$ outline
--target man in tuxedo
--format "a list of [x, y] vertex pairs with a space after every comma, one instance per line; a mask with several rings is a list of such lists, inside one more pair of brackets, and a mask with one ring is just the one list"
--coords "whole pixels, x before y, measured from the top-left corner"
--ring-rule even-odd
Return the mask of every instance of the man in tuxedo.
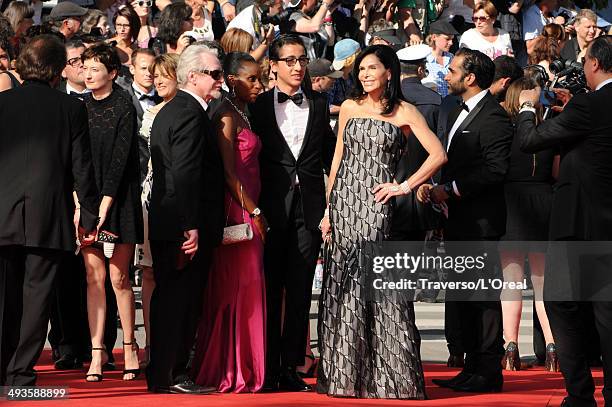
[[[584, 62], [584, 70], [588, 85], [592, 92], [574, 96], [565, 106], [559, 116], [536, 125], [535, 107], [539, 100], [539, 89], [520, 92], [521, 109], [516, 123], [522, 151], [532, 153], [552, 147], [560, 147], [561, 157], [558, 182], [554, 192], [549, 235], [551, 240], [584, 241], [612, 241], [612, 196], [609, 192], [612, 188], [612, 120], [609, 110], [609, 102], [612, 97], [612, 37], [604, 36], [594, 40], [587, 49]], [[575, 286], [567, 286], [567, 298], [551, 297], [551, 287], [558, 278], [561, 267], [549, 267], [547, 271], [544, 290], [545, 305], [557, 347], [560, 365], [568, 394], [562, 406], [597, 406], [593, 396], [594, 386], [588, 363], [588, 327], [582, 315], [585, 309], [592, 308], [596, 327], [599, 334], [603, 358], [604, 380], [603, 393], [606, 405], [612, 405], [612, 303], [608, 294], [606, 299], [592, 302], [580, 301], [560, 301], [564, 299], [574, 299], [569, 291]], [[569, 266], [569, 273], [576, 277], [578, 282], [583, 283], [594, 277], [607, 279], [606, 283], [601, 283], [598, 288], [610, 287], [611, 254], [599, 255], [594, 262], [586, 256], [577, 259], [572, 257], [580, 254], [568, 250], [566, 254]], [[554, 259], [549, 255], [547, 262]]]
[[[448, 206], [448, 217], [444, 228], [446, 241], [483, 241], [482, 245], [474, 250], [480, 252], [487, 247], [486, 241], [497, 241], [505, 232], [506, 215], [503, 182], [509, 166], [510, 149], [513, 133], [510, 121], [506, 113], [488, 90], [494, 78], [495, 68], [492, 61], [482, 52], [461, 48], [451, 63], [446, 78], [451, 93], [462, 98], [462, 103], [450, 115], [447, 135], [445, 143], [448, 153], [448, 163], [443, 167], [439, 185], [423, 187], [429, 192], [429, 198], [436, 203], [446, 202]], [[501, 360], [504, 351], [503, 346], [501, 308], [499, 301], [479, 301], [469, 300], [447, 302], [447, 307], [457, 307], [454, 311], [459, 320], [461, 345], [466, 354], [465, 365], [459, 375], [449, 380], [435, 380], [436, 384], [459, 391], [472, 392], [501, 391], [503, 384], [501, 369]], [[490, 252], [487, 260], [489, 272], [499, 265], [499, 259]], [[452, 278], [461, 278], [451, 271]]]
[[[134, 81], [128, 81], [126, 77], [121, 77], [115, 82], [120, 86], [128, 93], [136, 110], [137, 116], [137, 128], [140, 129], [144, 112], [151, 107], [161, 102], [162, 98], [158, 96], [154, 87], [153, 75], [149, 70], [155, 59], [155, 54], [152, 50], [140, 48], [134, 51], [132, 55], [132, 64], [129, 69]], [[148, 141], [142, 137], [138, 137], [140, 164], [141, 184], [144, 180], [148, 170], [148, 163], [150, 156]]]
[[151, 155], [153, 170], [153, 186], [149, 212], [149, 232], [154, 268], [155, 288], [152, 295], [150, 316], [151, 332], [150, 362], [147, 368], [147, 383], [150, 391], [161, 392], [199, 394], [211, 391], [193, 383], [188, 374], [189, 354], [194, 342], [198, 319], [202, 305], [202, 296], [214, 247], [221, 242], [224, 224], [224, 174], [215, 131], [206, 113], [207, 102], [219, 96], [223, 78], [221, 64], [207, 46], [191, 45], [182, 54], [177, 67], [177, 78], [180, 89], [172, 101], [165, 105], [157, 115], [151, 131]]
[[[75, 250], [75, 225], [79, 225], [78, 237], [86, 236], [85, 243], [94, 241], [98, 209], [98, 193], [95, 182], [89, 142], [87, 110], [82, 102], [54, 89], [66, 64], [66, 53], [63, 44], [54, 36], [44, 35], [32, 39], [22, 51], [17, 62], [17, 70], [24, 82], [23, 86], [0, 93], [0, 119], [3, 124], [0, 130], [0, 171], [3, 175], [0, 184], [0, 384], [11, 386], [32, 386], [37, 381], [34, 367], [43, 348], [47, 330], [52, 289], [58, 268], [63, 258]], [[74, 207], [73, 189], [80, 203], [79, 209]]]
[[[295, 35], [283, 35], [270, 45], [271, 69], [277, 79], [277, 87], [260, 95], [255, 103], [250, 106], [253, 128], [262, 140], [260, 159], [262, 189], [260, 199], [261, 210], [254, 211], [253, 216], [264, 213], [270, 225], [264, 256], [267, 308], [267, 350], [265, 390], [307, 391], [311, 389], [296, 373], [296, 367], [304, 364], [312, 284], [317, 259], [321, 243], [321, 232], [317, 229], [325, 210], [325, 195], [322, 160], [325, 138], [334, 136], [329, 125], [329, 112], [325, 96], [302, 86], [308, 60], [302, 40]], [[280, 320], [284, 291], [284, 321]]]

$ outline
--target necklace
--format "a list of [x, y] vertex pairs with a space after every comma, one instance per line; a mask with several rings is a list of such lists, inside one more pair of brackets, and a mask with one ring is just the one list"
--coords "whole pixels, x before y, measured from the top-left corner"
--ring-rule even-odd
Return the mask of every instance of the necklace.
[[249, 120], [245, 113], [236, 106], [229, 98], [225, 97], [225, 98], [228, 102], [236, 111], [242, 118], [246, 123], [249, 130], [251, 129], [251, 125]]

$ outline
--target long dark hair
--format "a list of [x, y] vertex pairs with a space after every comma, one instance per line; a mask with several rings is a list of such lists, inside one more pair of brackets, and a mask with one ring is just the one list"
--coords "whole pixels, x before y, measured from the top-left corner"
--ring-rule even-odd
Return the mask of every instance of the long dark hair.
[[373, 45], [366, 48], [357, 56], [353, 70], [353, 76], [355, 79], [354, 87], [349, 96], [352, 100], [362, 100], [366, 95], [363, 86], [358, 78], [360, 65], [363, 59], [370, 54], [374, 54], [381, 62], [385, 68], [391, 70], [391, 77], [381, 97], [384, 106], [383, 113], [385, 115], [391, 114], [397, 105], [399, 105], [401, 100], [405, 100], [401, 91], [400, 76], [401, 69], [399, 60], [394, 50], [390, 47], [386, 45]]

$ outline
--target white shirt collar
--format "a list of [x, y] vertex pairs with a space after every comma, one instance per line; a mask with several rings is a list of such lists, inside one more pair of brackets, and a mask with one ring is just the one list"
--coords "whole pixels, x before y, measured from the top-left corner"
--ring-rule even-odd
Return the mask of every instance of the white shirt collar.
[[476, 105], [485, 97], [488, 92], [488, 89], [485, 89], [470, 98], [463, 102], [466, 104], [470, 111], [475, 108]]
[[67, 81], [66, 84], [66, 93], [70, 93], [83, 94], [83, 95], [91, 92], [91, 90], [86, 88], [82, 91], [78, 91], [72, 87], [70, 85]]
[[195, 93], [183, 88], [181, 90], [189, 94], [195, 98], [205, 111], [207, 110], [208, 106], [207, 102], [202, 98], [199, 95], [195, 94]]
[[612, 78], [610, 78], [602, 82], [597, 86], [595, 90], [599, 90], [603, 87], [610, 83], [612, 83]]
[[146, 95], [151, 97], [155, 96], [155, 88], [152, 88], [150, 92], [146, 93], [141, 90], [136, 84], [135, 82], [132, 82], [131, 86], [137, 95], [138, 96]]

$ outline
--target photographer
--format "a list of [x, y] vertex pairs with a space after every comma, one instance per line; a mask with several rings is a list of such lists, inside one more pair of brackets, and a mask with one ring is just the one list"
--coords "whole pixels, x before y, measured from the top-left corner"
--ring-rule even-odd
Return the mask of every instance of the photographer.
[[596, 35], [597, 27], [597, 15], [592, 10], [586, 9], [581, 9], [578, 13], [575, 19], [574, 28], [575, 26], [576, 36], [565, 44], [561, 51], [561, 58], [567, 61], [579, 61], [590, 43], [593, 41]]
[[260, 44], [268, 42], [270, 35], [270, 29], [276, 24], [270, 24], [270, 27], [266, 27], [268, 18], [278, 15], [282, 9], [282, 0], [256, 0], [255, 3], [243, 9], [227, 26], [227, 30], [234, 28], [242, 29], [250, 34], [254, 39], [253, 46], [255, 50]]
[[[332, 13], [336, 6], [331, 6], [335, 1], [323, 0], [316, 13], [311, 18], [310, 15], [314, 10], [318, 0], [302, 0], [298, 3], [300, 8], [292, 12], [289, 16], [289, 31], [298, 34], [304, 43], [308, 57], [312, 60], [325, 56], [326, 47], [334, 45], [335, 39], [332, 18]], [[283, 31], [282, 25], [280, 30]]]
[[[612, 97], [612, 37], [604, 36], [596, 39], [588, 46], [584, 61], [584, 73], [591, 92], [576, 95], [567, 102], [559, 116], [537, 125], [535, 110], [540, 98], [540, 88], [522, 91], [519, 99], [521, 107], [517, 122], [517, 130], [523, 152], [532, 153], [553, 147], [560, 147], [561, 157], [558, 182], [554, 191], [549, 234], [550, 240], [590, 241], [612, 241], [612, 173], [612, 140], [611, 135], [612, 117], [609, 113], [609, 101]], [[604, 384], [603, 394], [607, 406], [612, 403], [612, 390], [610, 386], [612, 375], [612, 301], [578, 302], [568, 296], [564, 301], [545, 302], [546, 309], [557, 345], [559, 360], [568, 394], [562, 405], [596, 405], [593, 395], [594, 387], [587, 359], [586, 335], [589, 329], [582, 316], [585, 309], [592, 308], [601, 342], [603, 358]], [[588, 255], [577, 259], [567, 251], [563, 254], [570, 264], [579, 264], [583, 267], [568, 269], [570, 276], [578, 279], [587, 273], [591, 276], [609, 276], [610, 259], [608, 255], [598, 256], [597, 263], [588, 261]], [[548, 269], [558, 277], [565, 263], [559, 262], [558, 266]], [[551, 301], [548, 291], [546, 284], [545, 289], [545, 299]], [[550, 255], [552, 261], [560, 258]], [[578, 259], [581, 263], [570, 263]]]

